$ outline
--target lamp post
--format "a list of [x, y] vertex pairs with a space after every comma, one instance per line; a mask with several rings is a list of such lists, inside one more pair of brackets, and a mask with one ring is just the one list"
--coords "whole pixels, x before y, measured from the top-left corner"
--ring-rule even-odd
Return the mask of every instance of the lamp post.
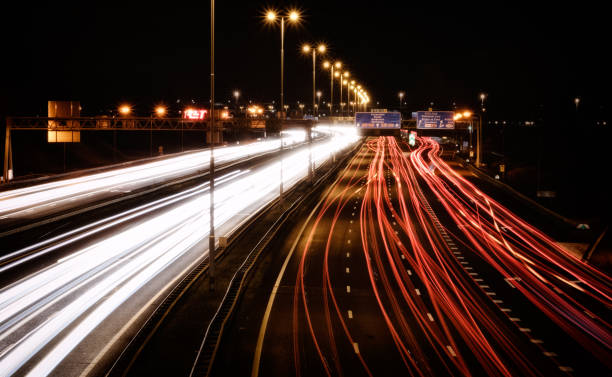
[[322, 97], [322, 93], [321, 91], [317, 91], [316, 94], [317, 98], [317, 102], [316, 109], [317, 109], [316, 114], [318, 118], [319, 115], [320, 101], [321, 95]]
[[[281, 77], [280, 100], [280, 105], [281, 111], [280, 118], [282, 119], [286, 117], [286, 111], [287, 107], [284, 103], [284, 43], [285, 17], [291, 23], [297, 24], [300, 19], [300, 13], [296, 10], [290, 10], [286, 12], [286, 15], [279, 16], [277, 11], [273, 10], [268, 10], [266, 13], [266, 21], [271, 24], [275, 23], [280, 17], [281, 31]], [[280, 132], [280, 151], [279, 155], [280, 161], [280, 172], [279, 195], [279, 205], [283, 204], [283, 141], [282, 128], [282, 122], [281, 120]]]
[[[278, 12], [274, 10], [270, 10], [266, 12], [266, 21], [271, 24], [275, 23], [277, 19], [280, 19], [281, 31], [281, 84], [280, 101], [281, 109], [285, 108], [284, 107], [284, 41], [285, 23], [285, 19], [288, 19], [288, 22], [296, 24], [300, 19], [300, 15], [298, 11], [294, 10], [289, 10], [286, 15], [278, 15]], [[282, 113], [281, 116], [282, 119]]]
[[485, 111], [484, 105], [484, 101], [486, 98], [486, 94], [484, 93], [480, 93], [479, 97], [481, 101], [481, 111]]
[[306, 53], [312, 52], [312, 65], [313, 63], [312, 72], [313, 85], [312, 104], [313, 114], [314, 116], [315, 109], [316, 87], [316, 55], [317, 51], [322, 54], [326, 52], [326, 45], [320, 44], [315, 48], [311, 48], [311, 45], [305, 44], [302, 48], [303, 52]]
[[330, 116], [333, 116], [333, 89], [334, 77], [338, 77], [340, 73], [336, 72], [338, 71], [334, 72], [334, 68], [339, 69], [342, 67], [342, 63], [338, 61], [334, 63], [333, 64], [327, 61], [323, 63], [323, 67], [326, 69], [330, 68], [330, 100], [329, 104], [330, 110]]
[[240, 96], [240, 92], [239, 90], [235, 90], [233, 93], [233, 95], [235, 99], [235, 106], [237, 110], [238, 107], [238, 100]]
[[398, 94], [399, 100], [399, 106], [401, 112], [403, 98], [405, 95], [406, 94], [402, 91], [401, 90]]
[[210, 151], [209, 174], [209, 194], [210, 200], [209, 207], [210, 217], [209, 221], [210, 225], [209, 238], [209, 288], [212, 292], [215, 288], [215, 238], [214, 215], [214, 186], [215, 164], [214, 157], [215, 127], [215, 113], [214, 109], [215, 99], [215, 80], [214, 72], [215, 32], [214, 22], [215, 10], [215, 1], [211, 0], [211, 21], [210, 36], [211, 40], [210, 55], [211, 62], [210, 83], [210, 122], [211, 138]]
[[471, 138], [472, 126], [474, 117], [478, 119], [477, 135], [476, 140], [477, 138], [476, 159], [476, 167], [481, 167], [482, 151], [482, 114], [475, 114], [469, 111], [463, 111], [465, 112], [455, 114], [454, 119], [457, 120], [464, 118], [470, 121], [470, 140]]

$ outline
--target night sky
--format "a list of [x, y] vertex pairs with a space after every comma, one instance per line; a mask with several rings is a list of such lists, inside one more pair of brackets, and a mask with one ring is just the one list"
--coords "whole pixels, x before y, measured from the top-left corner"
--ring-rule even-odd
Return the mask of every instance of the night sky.
[[[299, 52], [302, 42], [323, 41], [329, 45], [329, 56], [341, 60], [381, 107], [398, 106], [397, 91], [406, 91], [407, 109], [424, 110], [431, 101], [436, 109], [451, 109], [453, 104], [476, 108], [480, 91], [488, 94], [487, 107], [491, 115], [499, 118], [524, 119], [544, 112], [571, 111], [574, 97], [579, 96], [585, 109], [600, 114], [609, 112], [610, 68], [606, 51], [610, 49], [606, 12], [588, 3], [539, 5], [535, 1], [528, 3], [449, 4], [434, 2], [388, 1], [351, 2], [336, 1], [269, 2], [217, 0], [217, 38], [216, 61], [217, 99], [228, 101], [234, 88], [242, 92], [241, 100], [268, 102], [279, 98], [279, 29], [264, 26], [261, 11], [270, 5], [285, 10], [293, 5], [302, 8], [304, 18], [301, 27], [287, 29], [285, 50], [286, 68], [285, 84], [286, 102], [295, 106], [296, 101], [311, 102], [311, 61]], [[125, 101], [133, 104], [138, 115], [148, 115], [154, 103], [162, 102], [171, 105], [178, 99], [205, 102], [209, 95], [209, 1], [189, 2], [177, 0], [160, 3], [144, 2], [82, 2], [76, 5], [57, 2], [39, 5], [23, 1], [4, 9], [2, 20], [3, 56], [0, 115], [44, 115], [48, 99], [81, 100], [84, 115], [99, 115]], [[329, 75], [319, 70], [319, 86], [327, 97], [329, 90]]]

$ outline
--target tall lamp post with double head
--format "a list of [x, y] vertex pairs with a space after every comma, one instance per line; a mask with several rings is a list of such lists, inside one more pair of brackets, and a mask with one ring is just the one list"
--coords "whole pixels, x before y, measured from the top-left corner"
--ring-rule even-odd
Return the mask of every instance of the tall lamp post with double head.
[[[280, 12], [273, 10], [267, 10], [265, 16], [266, 22], [269, 24], [275, 24], [280, 19], [281, 33], [281, 71], [280, 102], [281, 116], [280, 114], [281, 121], [286, 115], [286, 107], [284, 103], [284, 43], [285, 23], [286, 21], [293, 24], [298, 24], [300, 20], [300, 13], [296, 10], [291, 10], [285, 11], [282, 15]], [[283, 168], [282, 164], [283, 158], [283, 147], [282, 124], [281, 122], [280, 133], [280, 151], [279, 156], [281, 164], [280, 165], [279, 203], [282, 205], [283, 201]]]
[[285, 23], [288, 22], [294, 24], [298, 24], [300, 20], [300, 13], [296, 10], [289, 10], [282, 14], [280, 12], [273, 10], [268, 10], [265, 17], [267, 23], [272, 24], [276, 24], [277, 21], [280, 20], [281, 37], [281, 76], [280, 101], [281, 109], [284, 109], [284, 43]]
[[313, 116], [315, 112], [316, 102], [315, 104], [316, 98], [316, 58], [317, 52], [323, 55], [326, 51], [326, 47], [324, 44], [320, 44], [316, 47], [311, 47], [308, 43], [302, 46], [302, 51], [307, 54], [312, 52], [312, 78], [313, 82], [312, 103]]
[[333, 99], [334, 77], [338, 77], [339, 76], [338, 69], [341, 69], [342, 65], [342, 63], [338, 61], [333, 63], [328, 62], [330, 61], [325, 61], [322, 66], [326, 69], [330, 69], [330, 100], [329, 104], [330, 110], [330, 116], [333, 116]]

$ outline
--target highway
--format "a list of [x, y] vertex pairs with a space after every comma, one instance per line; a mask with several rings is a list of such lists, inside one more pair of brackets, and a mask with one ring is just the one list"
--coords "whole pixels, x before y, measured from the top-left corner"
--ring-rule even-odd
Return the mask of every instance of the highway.
[[[74, 223], [55, 236], [31, 244], [20, 250], [5, 250], [0, 263], [0, 369], [3, 375], [85, 375], [95, 370], [97, 362], [120, 337], [135, 320], [143, 316], [177, 280], [208, 255], [209, 199], [208, 183], [203, 183], [180, 192], [157, 199], [89, 223]], [[287, 151], [281, 160], [276, 158], [260, 162], [246, 169], [231, 169], [215, 179], [215, 223], [217, 236], [227, 236], [278, 196], [281, 179], [286, 191], [308, 175], [308, 164], [310, 157], [317, 167], [331, 158], [333, 154], [354, 144], [358, 139], [352, 127], [321, 127], [317, 131], [332, 136], [318, 140], [311, 145]], [[37, 213], [53, 203], [70, 202], [72, 197], [85, 198], [90, 194], [103, 196], [120, 188], [124, 190], [170, 179], [180, 172], [186, 174], [199, 169], [208, 161], [208, 151], [144, 165], [12, 191], [3, 192], [0, 203], [3, 216], [20, 216], [24, 213]], [[232, 161], [279, 147], [278, 142], [266, 142], [261, 144], [220, 149], [214, 152], [223, 162]], [[289, 143], [304, 141], [304, 132], [289, 137]]]
[[288, 230], [280, 248], [281, 261], [254, 276], [253, 289], [235, 314], [238, 329], [229, 332], [221, 346], [213, 369], [214, 375], [287, 376], [398, 375], [489, 375], [496, 376], [607, 375], [612, 367], [612, 332], [610, 321], [612, 282], [608, 275], [583, 262], [457, 173], [439, 157], [440, 146], [429, 138], [420, 138], [415, 149], [391, 137], [370, 138], [300, 225]]

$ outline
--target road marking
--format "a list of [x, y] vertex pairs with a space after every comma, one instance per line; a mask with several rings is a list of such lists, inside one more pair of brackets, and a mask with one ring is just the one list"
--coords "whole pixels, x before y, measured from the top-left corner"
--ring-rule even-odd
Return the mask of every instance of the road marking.
[[472, 276], [478, 276], [478, 273], [474, 272], [470, 272], [469, 275]]
[[353, 319], [353, 314], [352, 310], [348, 310], [348, 317], [349, 319]]
[[411, 270], [409, 269], [408, 268], [407, 272], [410, 277], [412, 274]]
[[351, 239], [347, 240], [347, 244], [351, 244], [351, 240], [349, 240]]
[[351, 233], [353, 231], [350, 229], [348, 229], [348, 232]]
[[557, 354], [553, 352], [548, 352], [546, 351], [542, 353], [545, 354], [543, 355], [550, 357], [556, 357], [557, 355]]
[[564, 372], [573, 372], [573, 368], [572, 368], [568, 366], [559, 366], [559, 369]]
[[538, 339], [531, 339], [531, 342], [535, 344], [542, 344], [543, 342], [542, 340]]
[[514, 317], [510, 317], [510, 320], [514, 322], [519, 322], [520, 320], [520, 318]]
[[427, 315], [430, 321], [433, 322], [434, 322], [434, 318], [431, 313], [427, 313]]
[[447, 345], [447, 348], [452, 357], [456, 357], [456, 354], [452, 347], [449, 345]]
[[[464, 267], [465, 270], [472, 270], [473, 268], [469, 266]], [[464, 263], [463, 261], [462, 263]], [[466, 261], [465, 263], [467, 263]], [[472, 274], [471, 272], [470, 274]]]
[[479, 287], [484, 289], [487, 288], [491, 288], [487, 285], [479, 285]]
[[356, 342], [354, 342], [353, 345], [355, 353], [357, 354], [361, 353], [359, 351], [358, 343]]
[[261, 325], [257, 341], [252, 367], [251, 377], [257, 377], [259, 374], [260, 360], [267, 326], [274, 301], [279, 287], [285, 272], [287, 266], [307, 225], [323, 202], [323, 198], [327, 197], [331, 193], [331, 189], [336, 183], [340, 181], [340, 176], [330, 187], [327, 192], [312, 210], [306, 220], [303, 224], [298, 235], [295, 239], [289, 252], [286, 257], [284, 262], [278, 275], [269, 298]]
[[347, 252], [346, 255], [347, 258], [351, 257], [350, 256], [350, 252]]
[[353, 220], [350, 220], [351, 225], [353, 222]]
[[501, 308], [501, 311], [504, 312], [509, 312], [512, 310], [508, 308]]
[[475, 279], [474, 280], [474, 281], [479, 282], [483, 282], [483, 279], [481, 278], [477, 278]]
[[346, 274], [349, 274], [350, 272], [350, 271], [349, 267], [346, 267]]
[[531, 329], [529, 328], [520, 328], [518, 329], [522, 332], [531, 332]]
[[402, 254], [400, 255], [401, 259], [405, 259], [405, 256]]
[[355, 216], [355, 213], [353, 211], [352, 216]]
[[351, 292], [351, 289], [349, 285], [347, 285], [346, 289], [348, 294], [349, 293]]
[[417, 289], [419, 288], [415, 289], [416, 294], [420, 296], [421, 294], [419, 289]]
[[495, 296], [497, 294], [494, 292], [486, 292], [487, 295], [491, 296]]
[[492, 301], [497, 304], [499, 304], [503, 303], [503, 300], [495, 299]]

